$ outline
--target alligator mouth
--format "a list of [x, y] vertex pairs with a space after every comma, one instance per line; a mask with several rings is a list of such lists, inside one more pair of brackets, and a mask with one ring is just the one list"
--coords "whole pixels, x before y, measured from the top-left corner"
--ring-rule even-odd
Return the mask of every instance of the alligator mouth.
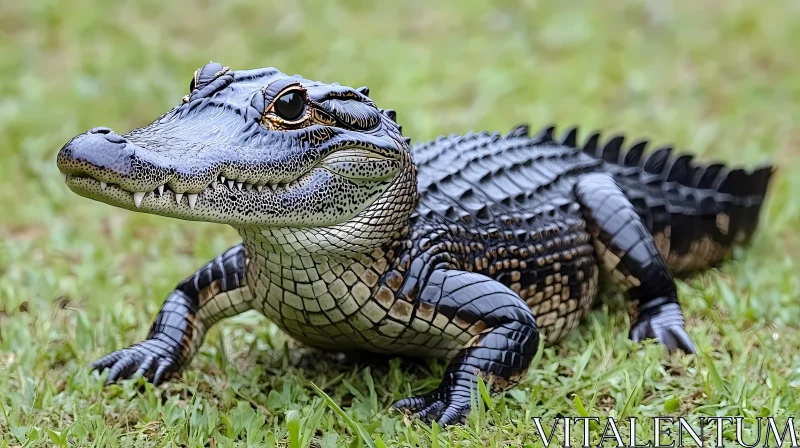
[[[279, 181], [251, 183], [228, 178], [219, 173], [201, 192], [176, 191], [169, 186], [175, 179], [167, 179], [154, 188], [147, 188], [142, 191], [131, 191], [118, 183], [102, 181], [95, 177], [84, 173], [74, 175], [61, 173], [67, 185], [80, 194], [122, 207], [156, 211], [176, 211], [175, 207], [186, 207], [191, 211], [204, 199], [220, 198], [226, 195], [235, 195], [242, 199], [268, 200], [300, 190], [310, 179], [316, 170], [323, 170], [356, 181], [369, 181], [382, 180], [395, 174], [399, 166], [397, 160], [380, 155], [366, 148], [350, 147], [335, 151], [292, 180], [286, 179]], [[362, 169], [368, 164], [371, 169]], [[371, 174], [362, 175], [366, 172]]]
[[369, 195], [380, 190], [401, 168], [403, 162], [387, 151], [383, 153], [369, 145], [355, 145], [335, 149], [300, 169], [301, 159], [281, 161], [265, 156], [263, 160], [232, 161], [226, 163], [222, 152], [214, 152], [215, 159], [203, 157], [191, 159], [183, 152], [180, 161], [165, 151], [150, 151], [125, 137], [118, 136], [106, 128], [96, 128], [74, 138], [60, 150], [56, 160], [68, 187], [79, 195], [125, 209], [190, 220], [237, 224], [254, 224], [274, 226], [302, 224], [314, 225], [338, 222], [339, 218], [362, 206], [354, 207], [345, 195], [333, 194], [338, 191], [352, 194], [356, 190]]
[[128, 204], [138, 209], [144, 204], [162, 210], [172, 205], [177, 206], [186, 206], [191, 210], [195, 209], [199, 199], [207, 194], [219, 194], [232, 193], [243, 195], [273, 196], [288, 193], [300, 187], [302, 181], [311, 171], [297, 179], [287, 183], [252, 184], [228, 179], [220, 175], [201, 192], [195, 193], [177, 192], [171, 189], [168, 181], [151, 191], [130, 191], [125, 189], [119, 184], [101, 181], [93, 177], [62, 174], [63, 179], [70, 188], [79, 190], [78, 193], [90, 193], [90, 196], [104, 199], [119, 200], [121, 195], [127, 194], [129, 199]]

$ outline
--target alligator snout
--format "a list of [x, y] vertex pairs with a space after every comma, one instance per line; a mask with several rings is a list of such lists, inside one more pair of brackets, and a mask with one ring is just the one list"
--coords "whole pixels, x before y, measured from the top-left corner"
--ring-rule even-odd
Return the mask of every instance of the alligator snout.
[[59, 152], [57, 159], [58, 166], [62, 173], [75, 176], [81, 176], [102, 177], [113, 172], [124, 175], [131, 172], [131, 163], [134, 157], [134, 148], [129, 146], [127, 141], [107, 127], [96, 127], [71, 139]]
[[90, 178], [102, 183], [115, 184], [128, 191], [145, 191], [163, 183], [169, 174], [169, 169], [157, 160], [158, 156], [140, 147], [106, 127], [96, 127], [75, 137], [63, 146], [57, 156], [57, 164], [61, 172], [68, 176]]

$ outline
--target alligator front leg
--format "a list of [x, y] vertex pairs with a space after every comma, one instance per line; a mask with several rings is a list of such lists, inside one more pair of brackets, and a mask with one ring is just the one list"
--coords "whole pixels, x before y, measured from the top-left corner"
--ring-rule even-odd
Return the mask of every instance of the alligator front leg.
[[449, 364], [444, 378], [436, 390], [423, 395], [400, 400], [394, 403], [394, 407], [416, 411], [419, 417], [426, 420], [435, 420], [444, 425], [455, 422], [470, 410], [471, 398], [477, 393], [476, 382], [478, 375], [490, 382], [495, 391], [503, 390], [518, 383], [528, 367], [538, 346], [539, 334], [534, 317], [526, 303], [515, 293], [501, 283], [479, 274], [452, 270], [435, 270], [420, 293], [416, 317], [429, 321], [436, 332], [442, 332], [463, 342], [463, 348]]
[[695, 353], [695, 347], [684, 327], [684, 320], [678, 301], [674, 280], [653, 239], [628, 198], [623, 193], [611, 176], [604, 174], [588, 174], [579, 179], [575, 187], [575, 192], [592, 234], [599, 264], [612, 276], [623, 290], [628, 290], [631, 299], [638, 301], [638, 316], [634, 314], [630, 337], [637, 342], [648, 338], [655, 338], [671, 350], [680, 349], [688, 353]]
[[208, 263], [194, 274], [180, 283], [168, 297], [154, 321], [146, 339], [139, 343], [112, 353], [92, 363], [92, 368], [100, 371], [110, 369], [106, 384], [122, 379], [141, 375], [155, 384], [159, 384], [169, 377], [178, 373], [192, 358], [201, 344], [207, 330], [220, 319], [238, 314], [251, 309], [251, 292], [245, 284], [245, 268], [247, 261], [243, 246], [239, 245], [232, 248]]

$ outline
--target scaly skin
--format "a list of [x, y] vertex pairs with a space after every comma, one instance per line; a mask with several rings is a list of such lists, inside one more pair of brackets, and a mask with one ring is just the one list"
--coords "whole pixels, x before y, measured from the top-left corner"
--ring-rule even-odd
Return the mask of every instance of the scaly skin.
[[531, 137], [523, 125], [504, 135], [483, 133], [447, 137], [409, 148], [391, 110], [378, 110], [365, 89], [318, 83], [270, 69], [235, 72], [212, 62], [196, 72], [183, 103], [147, 126], [119, 137], [108, 128], [95, 128], [70, 140], [56, 158], [68, 186], [78, 194], [123, 208], [184, 219], [226, 223], [236, 228], [244, 241], [184, 280], [166, 300], [145, 341], [96, 360], [95, 369], [109, 369], [108, 382], [140, 374], [157, 384], [178, 373], [196, 353], [208, 328], [220, 319], [251, 309], [260, 311], [297, 340], [322, 349], [450, 358], [446, 376], [434, 392], [397, 401], [396, 407], [414, 410], [423, 418], [451, 424], [468, 412], [477, 376], [489, 380], [494, 390], [503, 390], [521, 381], [542, 337], [548, 345], [563, 339], [579, 324], [603, 284], [626, 290], [635, 307], [631, 339], [655, 338], [670, 348], [693, 352], [695, 347], [685, 330], [673, 278], [722, 261], [733, 244], [747, 240], [754, 230], [773, 168], [768, 166], [750, 172], [691, 164], [691, 156], [670, 157], [672, 148], [662, 148], [643, 158], [644, 142], [622, 151], [623, 137], [615, 137], [598, 146], [598, 134], [579, 146], [575, 129], [555, 138], [550, 127]]

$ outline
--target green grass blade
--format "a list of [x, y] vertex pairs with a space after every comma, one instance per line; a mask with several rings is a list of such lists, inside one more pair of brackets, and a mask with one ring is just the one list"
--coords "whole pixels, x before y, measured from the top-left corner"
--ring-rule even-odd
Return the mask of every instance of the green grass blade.
[[368, 448], [377, 448], [375, 442], [367, 431], [362, 426], [347, 415], [325, 392], [312, 382], [310, 383], [315, 392], [321, 396], [325, 400], [327, 404], [345, 423], [364, 443]]

